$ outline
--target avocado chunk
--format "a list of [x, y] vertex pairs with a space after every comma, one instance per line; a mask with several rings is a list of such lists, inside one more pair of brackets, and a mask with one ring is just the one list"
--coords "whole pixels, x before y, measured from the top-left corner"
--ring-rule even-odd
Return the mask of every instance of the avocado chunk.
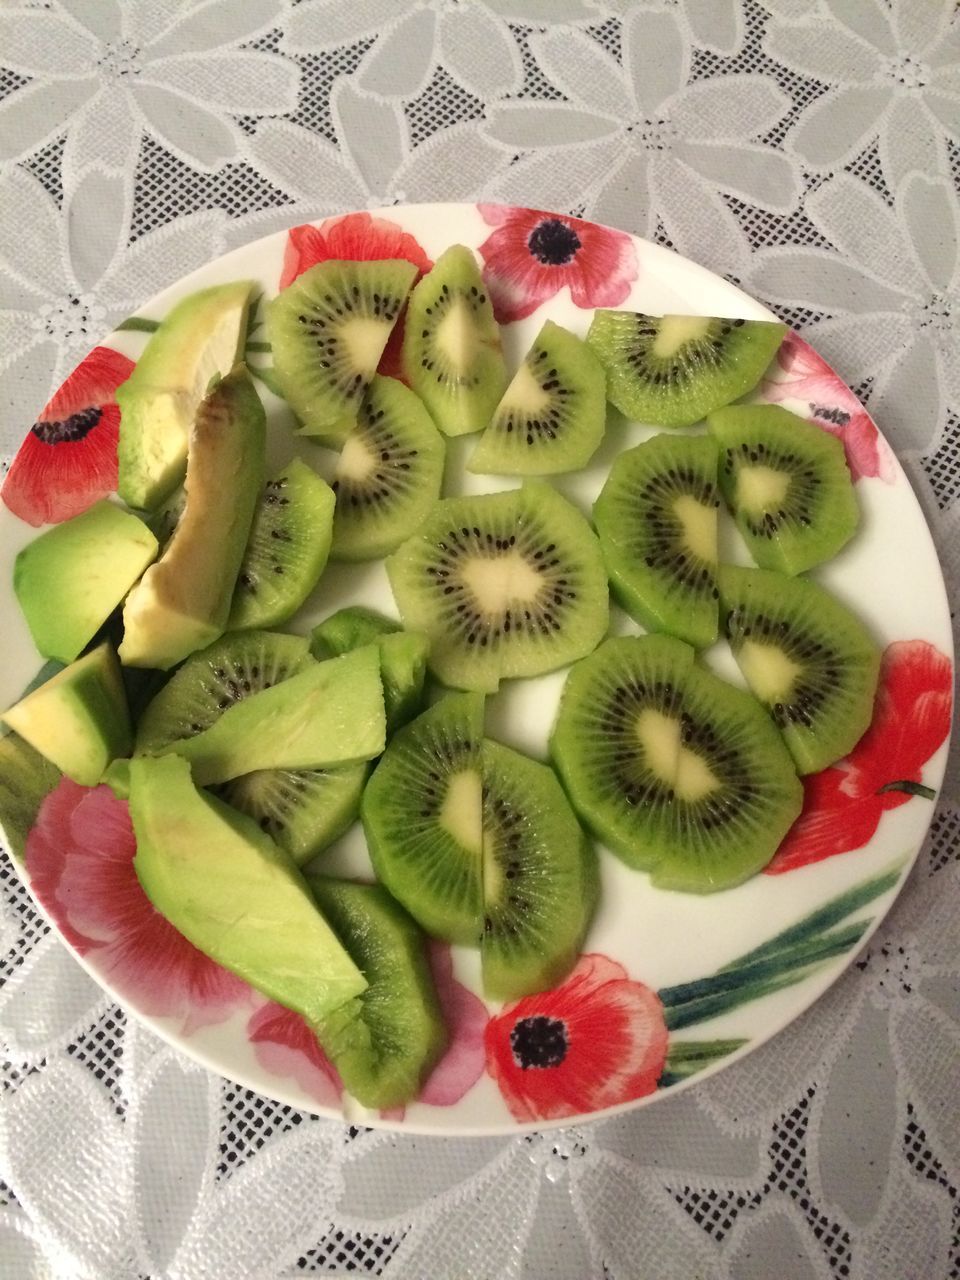
[[36, 645], [41, 654], [68, 664], [75, 660], [158, 553], [157, 538], [138, 517], [103, 499], [78, 515], [46, 531], [19, 552], [14, 566], [14, 589]]
[[342, 654], [368, 644], [374, 644], [379, 651], [388, 735], [402, 727], [422, 710], [423, 694], [429, 643], [423, 633], [402, 631], [399, 625], [361, 606], [349, 606], [330, 616], [313, 629], [310, 638], [311, 654], [319, 660]]
[[322, 663], [311, 663], [305, 670], [228, 707], [209, 728], [189, 738], [173, 741], [155, 754], [176, 753], [191, 764], [195, 781], [202, 786], [223, 782], [260, 769], [310, 769], [358, 763], [380, 754], [385, 746], [385, 714], [378, 652], [373, 645]]
[[0, 842], [18, 861], [24, 858], [28, 835], [44, 798], [61, 780], [60, 771], [14, 732], [7, 732], [0, 740]]
[[130, 765], [130, 810], [137, 846], [134, 865], [141, 884], [154, 906], [198, 949], [273, 1000], [303, 1015], [313, 1027], [365, 989], [367, 982], [327, 924], [295, 863], [249, 818], [194, 787], [187, 762], [173, 755], [162, 758], [135, 758]]
[[234, 589], [263, 482], [265, 466], [265, 414], [246, 368], [239, 366], [217, 384], [201, 404], [190, 436], [184, 509], [175, 530], [156, 564], [151, 567], [126, 602], [123, 615], [124, 637], [119, 653], [124, 665], [167, 669], [218, 638], [226, 628]]
[[64, 774], [82, 786], [95, 786], [112, 760], [132, 751], [132, 735], [125, 691], [117, 658], [111, 646], [105, 642], [66, 667], [2, 714], [3, 721]]
[[181, 483], [186, 466], [189, 438], [196, 413], [214, 375], [225, 375], [242, 356], [252, 282], [240, 281], [206, 289], [189, 295], [174, 306], [148, 342], [129, 379], [116, 392], [121, 412], [118, 449], [119, 471], [118, 492], [129, 506], [151, 511]]

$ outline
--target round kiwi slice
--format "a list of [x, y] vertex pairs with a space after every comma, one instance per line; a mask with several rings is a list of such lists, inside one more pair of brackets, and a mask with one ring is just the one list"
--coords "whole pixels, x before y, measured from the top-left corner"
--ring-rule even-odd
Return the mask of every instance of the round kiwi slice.
[[547, 475], [575, 470], [585, 466], [601, 442], [606, 424], [606, 387], [604, 371], [590, 347], [578, 337], [549, 320], [544, 325], [506, 391], [466, 468], [473, 473], [531, 475]]
[[483, 697], [477, 694], [451, 694], [440, 700], [394, 736], [375, 769], [363, 795], [361, 814], [372, 863], [378, 878], [432, 936], [463, 944], [478, 946], [483, 922], [481, 865], [482, 825], [482, 791], [480, 757], [483, 729]]
[[413, 532], [441, 494], [445, 451], [444, 441], [423, 404], [412, 391], [395, 379], [374, 375], [359, 411], [357, 423], [343, 444], [332, 485], [337, 500], [333, 523], [332, 555], [337, 560], [360, 561], [385, 556]]
[[720, 447], [719, 483], [725, 499], [757, 565], [789, 574], [798, 574], [833, 557], [853, 535], [859, 523], [859, 509], [841, 441], [821, 428], [776, 405], [735, 405], [711, 414], [707, 422]]
[[718, 622], [717, 587], [717, 445], [708, 437], [661, 434], [621, 454], [615, 461], [594, 508], [595, 523], [614, 595], [632, 617], [651, 630], [667, 632], [697, 647], [706, 647], [717, 639]]
[[451, 437], [484, 429], [509, 382], [502, 354], [500, 332], [473, 252], [462, 245], [453, 245], [436, 262], [431, 271], [420, 280], [410, 296], [404, 334], [403, 365], [407, 381], [424, 402], [441, 432]]
[[711, 892], [741, 883], [766, 865], [801, 809], [803, 791], [792, 761], [773, 723], [752, 695], [732, 686], [694, 664], [694, 650], [669, 636], [612, 638], [572, 670], [564, 688], [551, 745], [560, 776], [576, 811], [598, 837], [630, 865], [649, 871], [655, 886], [692, 892]]
[[273, 627], [289, 619], [312, 591], [324, 569], [330, 549], [335, 496], [326, 482], [301, 460], [294, 459], [267, 481], [255, 515], [232, 601], [228, 630]]
[[786, 329], [782, 323], [677, 315], [657, 317], [626, 311], [598, 310], [593, 319], [586, 339], [606, 369], [608, 398], [624, 415], [642, 422], [671, 427], [692, 425], [711, 411], [730, 403], [756, 386], [779, 347]]
[[415, 534], [387, 560], [387, 571], [404, 624], [429, 636], [431, 670], [445, 684], [467, 689], [496, 690], [501, 677], [533, 676], [555, 669], [592, 651], [607, 629], [609, 606], [606, 576], [597, 539], [581, 514], [545, 482], [527, 481], [521, 490], [440, 501]]
[[483, 789], [483, 930], [481, 949], [484, 992], [493, 999], [509, 1000], [553, 987], [565, 977], [575, 962], [597, 901], [599, 880], [595, 851], [585, 838], [552, 769], [496, 742], [484, 740], [481, 753]]
[[725, 632], [736, 659], [754, 695], [769, 709], [801, 774], [819, 771], [849, 753], [870, 724], [878, 679], [880, 650], [861, 621], [824, 588], [811, 581], [764, 570], [725, 566], [720, 570], [720, 588]]
[[394, 259], [374, 261], [323, 261], [305, 271], [267, 306], [267, 335], [272, 347], [275, 375], [287, 401], [303, 425], [303, 432], [337, 448], [355, 423], [359, 406], [418, 270], [414, 264]]

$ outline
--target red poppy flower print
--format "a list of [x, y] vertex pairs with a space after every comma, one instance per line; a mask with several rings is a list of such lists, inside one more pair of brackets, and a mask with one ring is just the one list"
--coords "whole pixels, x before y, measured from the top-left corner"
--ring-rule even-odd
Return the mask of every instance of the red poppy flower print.
[[109, 787], [84, 788], [65, 778], [45, 799], [26, 842], [25, 864], [35, 893], [70, 945], [90, 961], [117, 992], [147, 1014], [182, 1018], [184, 1035], [201, 1025], [222, 1021], [239, 1004], [253, 998], [251, 988], [196, 949], [154, 908], [140, 885], [133, 863], [136, 844], [127, 804], [115, 798]]
[[884, 652], [872, 724], [846, 760], [804, 780], [805, 797], [803, 810], [765, 872], [776, 875], [865, 845], [872, 838], [884, 812], [908, 802], [916, 794], [932, 799], [934, 794], [922, 781], [923, 765], [943, 743], [949, 731], [952, 701], [952, 670], [950, 660], [927, 642], [917, 640], [892, 643]]
[[118, 469], [117, 450], [120, 412], [115, 399], [116, 388], [131, 375], [135, 364], [125, 356], [107, 347], [97, 347], [83, 360], [49, 401], [18, 451], [0, 492], [4, 505], [32, 526], [66, 521], [116, 489]]
[[668, 1034], [661, 1002], [656, 992], [629, 978], [622, 966], [599, 953], [583, 955], [567, 980], [554, 990], [524, 998], [508, 1006], [489, 1022], [486, 1033], [487, 1070], [497, 1083], [513, 1116], [520, 1122], [563, 1118], [598, 1110], [645, 1096], [656, 1089], [667, 1056]]
[[486, 223], [496, 228], [478, 249], [485, 262], [484, 276], [498, 321], [508, 323], [531, 315], [543, 302], [568, 286], [573, 302], [581, 308], [616, 307], [624, 303], [639, 272], [636, 254], [630, 235], [573, 217], [524, 208], [484, 204], [477, 206]]
[[842, 441], [847, 462], [854, 481], [864, 477], [877, 477], [891, 484], [895, 478], [892, 454], [863, 405], [835, 372], [804, 339], [794, 332], [788, 332], [777, 355], [778, 376], [763, 383], [761, 390], [764, 401], [775, 403], [788, 399], [806, 401], [806, 416]]
[[[405, 259], [418, 268], [418, 278], [430, 270], [433, 264], [416, 239], [396, 224], [381, 218], [375, 218], [365, 211], [326, 220], [318, 227], [308, 224], [291, 228], [288, 233], [279, 288], [284, 288], [310, 267], [320, 262], [332, 259], [363, 261]], [[379, 373], [403, 380], [401, 357], [405, 312], [404, 308], [389, 338], [378, 367]]]

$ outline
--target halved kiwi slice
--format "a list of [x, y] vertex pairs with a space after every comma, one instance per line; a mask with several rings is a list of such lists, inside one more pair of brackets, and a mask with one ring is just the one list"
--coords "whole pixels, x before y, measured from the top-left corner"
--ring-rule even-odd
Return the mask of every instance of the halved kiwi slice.
[[604, 371], [592, 350], [583, 340], [551, 321], [546, 321], [506, 391], [466, 468], [473, 473], [531, 475], [547, 475], [575, 470], [585, 466], [601, 442], [606, 424], [606, 388]]
[[404, 374], [415, 392], [422, 398], [440, 430], [450, 437], [465, 434], [485, 428], [507, 385], [508, 377], [502, 354], [500, 333], [473, 251], [456, 244], [443, 253], [430, 272], [419, 281], [409, 299], [403, 347]]
[[718, 628], [717, 581], [717, 446], [709, 437], [661, 434], [621, 454], [615, 461], [594, 508], [595, 523], [614, 595], [631, 616], [651, 630], [665, 631], [699, 648], [715, 642]]
[[767, 864], [800, 810], [803, 793], [793, 763], [773, 723], [752, 695], [732, 686], [694, 664], [694, 650], [669, 636], [613, 638], [573, 668], [565, 685], [551, 743], [552, 754], [575, 810], [597, 836], [630, 865], [650, 872], [655, 886], [692, 892], [709, 892], [740, 884]]
[[812, 581], [763, 570], [724, 566], [719, 573], [725, 632], [736, 659], [754, 695], [769, 709], [801, 774], [819, 771], [848, 754], [871, 723], [881, 653], [863, 623], [827, 590]]
[[413, 532], [441, 494], [445, 452], [444, 441], [420, 399], [398, 380], [375, 375], [359, 411], [357, 422], [343, 444], [332, 484], [336, 497], [332, 552], [336, 560], [359, 561], [385, 556]]
[[782, 341], [787, 326], [772, 322], [676, 315], [657, 317], [626, 311], [598, 310], [593, 319], [586, 339], [606, 369], [608, 399], [628, 417], [643, 422], [671, 427], [692, 425], [711, 411], [730, 403], [756, 386]]
[[330, 549], [335, 498], [328, 484], [300, 459], [294, 459], [267, 481], [254, 518], [234, 593], [228, 627], [233, 630], [276, 626], [290, 618], [312, 591], [324, 569]]
[[359, 406], [418, 270], [411, 262], [394, 259], [373, 261], [327, 260], [307, 269], [269, 304], [266, 317], [267, 333], [272, 347], [275, 375], [288, 402], [303, 425], [303, 432], [337, 448], [355, 423]]
[[608, 626], [608, 589], [599, 544], [582, 514], [544, 482], [528, 481], [521, 490], [440, 501], [418, 530], [385, 563], [404, 624], [429, 636], [431, 671], [446, 684], [467, 689], [496, 690], [501, 677], [533, 676], [555, 669], [592, 651]]
[[841, 441], [821, 428], [776, 405], [737, 405], [712, 413], [707, 422], [720, 447], [719, 483], [724, 497], [757, 565], [795, 575], [833, 557], [853, 535], [859, 523], [859, 510]]
[[362, 606], [349, 606], [330, 616], [313, 629], [310, 639], [310, 651], [319, 660], [334, 657], [367, 644], [375, 644], [379, 652], [388, 735], [403, 726], [421, 710], [429, 644], [426, 636], [420, 633], [402, 631], [398, 624]]
[[366, 990], [331, 1014], [317, 1026], [319, 1040], [339, 1073], [347, 1090], [367, 1108], [393, 1108], [413, 1100], [445, 1047], [447, 1035], [425, 949], [426, 939], [411, 917], [381, 886], [311, 876], [307, 881], [322, 912], [368, 983]]
[[432, 936], [467, 945], [478, 945], [483, 921], [481, 864], [482, 842], [481, 801], [482, 797], [481, 758], [484, 704], [480, 694], [451, 694], [440, 700], [394, 736], [373, 773], [362, 798], [361, 815], [371, 858], [378, 879]]

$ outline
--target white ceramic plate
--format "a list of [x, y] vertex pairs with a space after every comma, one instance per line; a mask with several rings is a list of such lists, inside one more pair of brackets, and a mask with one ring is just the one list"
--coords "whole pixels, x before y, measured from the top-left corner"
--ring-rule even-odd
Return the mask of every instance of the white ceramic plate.
[[[703, 897], [661, 891], [603, 850], [601, 905], [575, 973], [555, 991], [506, 1009], [482, 1003], [476, 953], [436, 947], [433, 957], [453, 1045], [419, 1100], [400, 1113], [373, 1116], [347, 1097], [301, 1020], [260, 998], [200, 956], [153, 911], [135, 880], [127, 810], [104, 788], [86, 792], [64, 780], [44, 799], [18, 868], [44, 910], [93, 976], [133, 1014], [209, 1068], [291, 1105], [323, 1114], [420, 1132], [486, 1134], [546, 1125], [657, 1099], [749, 1052], [800, 1014], [837, 977], [888, 910], [926, 834], [945, 763], [953, 654], [948, 609], [936, 554], [913, 491], [887, 445], [849, 390], [801, 340], [790, 338], [758, 391], [843, 438], [864, 518], [854, 542], [815, 576], [866, 619], [885, 651], [875, 724], [847, 762], [807, 783], [808, 806], [779, 874], [762, 874], [736, 889]], [[324, 256], [412, 256], [423, 266], [455, 241], [477, 248], [502, 321], [507, 362], [514, 367], [547, 317], [583, 335], [595, 306], [767, 319], [771, 314], [736, 288], [689, 261], [626, 234], [557, 215], [494, 206], [424, 205], [353, 215], [263, 239], [207, 265], [144, 305], [141, 320], [160, 320], [176, 300], [204, 285], [252, 277], [270, 298], [284, 278]], [[59, 519], [107, 492], [115, 481], [113, 390], [137, 357], [148, 336], [135, 327], [109, 336], [40, 417], [6, 483], [0, 508], [0, 596], [6, 652], [0, 675], [0, 706], [12, 703], [41, 666], [12, 592], [13, 559], [44, 519]], [[488, 704], [487, 733], [534, 755], [543, 756], [564, 672], [507, 684]], [[291, 629], [303, 631], [339, 606], [356, 601], [396, 613], [381, 562], [365, 566], [331, 566]], [[615, 421], [591, 467], [556, 485], [587, 513], [617, 452], [651, 435], [652, 429]], [[295, 450], [328, 475], [335, 456], [292, 435], [290, 411], [260, 383], [270, 425], [269, 458], [280, 466]], [[358, 827], [319, 860], [333, 874], [371, 874]], [[514, 487], [463, 473], [469, 440], [451, 442], [448, 494]], [[546, 1033], [553, 1047], [548, 1066], [523, 1065], [523, 1043]], [[8, 806], [2, 817], [19, 854], [30, 823]], [[739, 683], [730, 654], [719, 644], [705, 658], [719, 673]], [[730, 521], [722, 534], [724, 557], [749, 562]], [[254, 331], [248, 358], [254, 367], [270, 363]], [[616, 630], [639, 630], [619, 615]]]

